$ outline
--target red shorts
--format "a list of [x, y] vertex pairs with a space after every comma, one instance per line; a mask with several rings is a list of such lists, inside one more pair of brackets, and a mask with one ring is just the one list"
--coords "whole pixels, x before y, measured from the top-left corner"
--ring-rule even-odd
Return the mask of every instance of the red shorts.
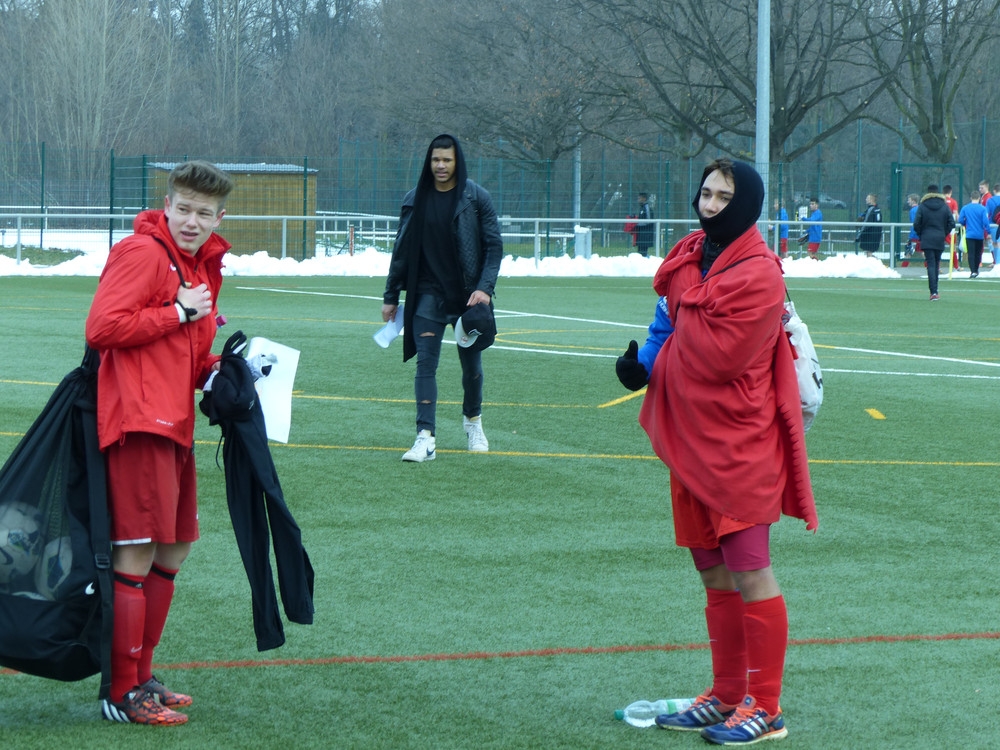
[[769, 524], [757, 524], [736, 520], [723, 515], [696, 499], [686, 487], [672, 478], [670, 483], [676, 542], [678, 546], [690, 548], [698, 571], [724, 563], [729, 570], [741, 571], [761, 569], [770, 565], [769, 550]]
[[779, 243], [780, 253], [782, 257], [787, 256], [788, 252], [788, 238], [780, 238]]
[[164, 437], [146, 433], [127, 433], [122, 440], [111, 445], [105, 452], [108, 498], [111, 521], [111, 539], [114, 544], [125, 544], [193, 542], [198, 539], [197, 482], [193, 450]]
[[820, 247], [820, 243], [816, 243], [810, 242], [808, 245], [808, 253], [815, 255], [818, 251]]

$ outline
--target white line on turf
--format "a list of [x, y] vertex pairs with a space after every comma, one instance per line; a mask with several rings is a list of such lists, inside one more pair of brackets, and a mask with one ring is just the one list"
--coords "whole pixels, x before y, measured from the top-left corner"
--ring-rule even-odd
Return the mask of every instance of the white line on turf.
[[[838, 346], [822, 345], [823, 349], [846, 351], [869, 354], [928, 360], [993, 367], [1000, 367], [1000, 362], [992, 362], [890, 351]], [[498, 316], [530, 317], [578, 322], [621, 327], [647, 329], [646, 325], [527, 312], [502, 310], [497, 309]], [[844, 374], [860, 374], [927, 377], [948, 377], [970, 379], [1000, 379], [996, 376], [976, 375], [958, 375], [950, 373], [916, 373], [867, 370], [836, 369], [823, 367], [824, 372], [832, 372]], [[337, 297], [381, 301], [381, 297], [305, 290], [295, 290], [260, 287], [236, 287], [241, 290]], [[595, 358], [617, 358], [618, 354], [603, 354], [509, 346], [496, 344], [491, 348], [512, 351]]]

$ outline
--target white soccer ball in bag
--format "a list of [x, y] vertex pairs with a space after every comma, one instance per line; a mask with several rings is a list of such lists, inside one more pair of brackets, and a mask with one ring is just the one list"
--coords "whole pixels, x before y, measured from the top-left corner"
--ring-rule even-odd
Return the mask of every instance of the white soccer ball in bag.
[[63, 583], [69, 575], [72, 563], [72, 545], [70, 536], [64, 536], [49, 541], [42, 550], [40, 562], [36, 568], [35, 577], [36, 591], [48, 600], [55, 600], [58, 586]]
[[40, 550], [41, 536], [40, 519], [35, 508], [23, 502], [14, 501], [0, 505], [0, 585], [8, 585], [14, 576], [27, 574], [37, 561]]

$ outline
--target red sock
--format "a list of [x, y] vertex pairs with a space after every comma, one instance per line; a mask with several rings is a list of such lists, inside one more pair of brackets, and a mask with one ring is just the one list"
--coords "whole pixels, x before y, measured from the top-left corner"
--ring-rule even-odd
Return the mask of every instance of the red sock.
[[747, 693], [747, 649], [744, 631], [744, 620], [745, 606], [740, 592], [708, 588], [705, 612], [712, 658], [713, 676], [712, 694], [725, 704], [734, 705], [741, 703]]
[[153, 653], [160, 640], [171, 604], [175, 588], [174, 579], [178, 571], [165, 569], [154, 564], [144, 581], [143, 585], [146, 607], [146, 613], [142, 641], [142, 653], [137, 666], [138, 684], [143, 684], [152, 677], [152, 669]]
[[747, 692], [755, 698], [758, 706], [771, 715], [778, 714], [785, 656], [788, 640], [788, 622], [786, 604], [782, 595], [769, 599], [747, 603], [744, 624], [749, 654], [749, 684]]
[[137, 677], [137, 666], [142, 652], [143, 634], [146, 606], [142, 588], [143, 578], [120, 573], [114, 573], [114, 617], [111, 656], [111, 678], [110, 697], [113, 702], [121, 702], [125, 694], [139, 684]]

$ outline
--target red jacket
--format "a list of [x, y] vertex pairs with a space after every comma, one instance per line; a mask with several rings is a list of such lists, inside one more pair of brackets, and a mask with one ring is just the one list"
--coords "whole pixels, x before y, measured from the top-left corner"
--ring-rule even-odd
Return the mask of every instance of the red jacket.
[[216, 303], [222, 283], [222, 257], [230, 246], [220, 235], [212, 234], [194, 257], [178, 248], [171, 237], [163, 211], [143, 211], [134, 221], [134, 234], [113, 246], [106, 263], [86, 322], [86, 338], [89, 345], [102, 353], [98, 376], [97, 423], [101, 450], [121, 439], [127, 432], [145, 432], [165, 436], [184, 446], [193, 445], [195, 411], [194, 393], [205, 381], [218, 356], [210, 354], [217, 326], [214, 314], [182, 325], [174, 304], [180, 279], [165, 247], [169, 247], [186, 281], [192, 285], [207, 284]]
[[654, 290], [666, 298], [674, 331], [657, 355], [639, 418], [655, 451], [676, 477], [702, 502], [727, 517], [751, 523], [774, 523], [782, 513], [804, 519], [811, 530], [818, 526], [810, 480], [792, 347], [783, 331], [781, 319], [785, 291], [779, 258], [769, 249], [755, 226], [722, 251], [703, 280], [700, 266], [704, 233], [698, 230], [681, 240], [666, 257], [655, 275]]

